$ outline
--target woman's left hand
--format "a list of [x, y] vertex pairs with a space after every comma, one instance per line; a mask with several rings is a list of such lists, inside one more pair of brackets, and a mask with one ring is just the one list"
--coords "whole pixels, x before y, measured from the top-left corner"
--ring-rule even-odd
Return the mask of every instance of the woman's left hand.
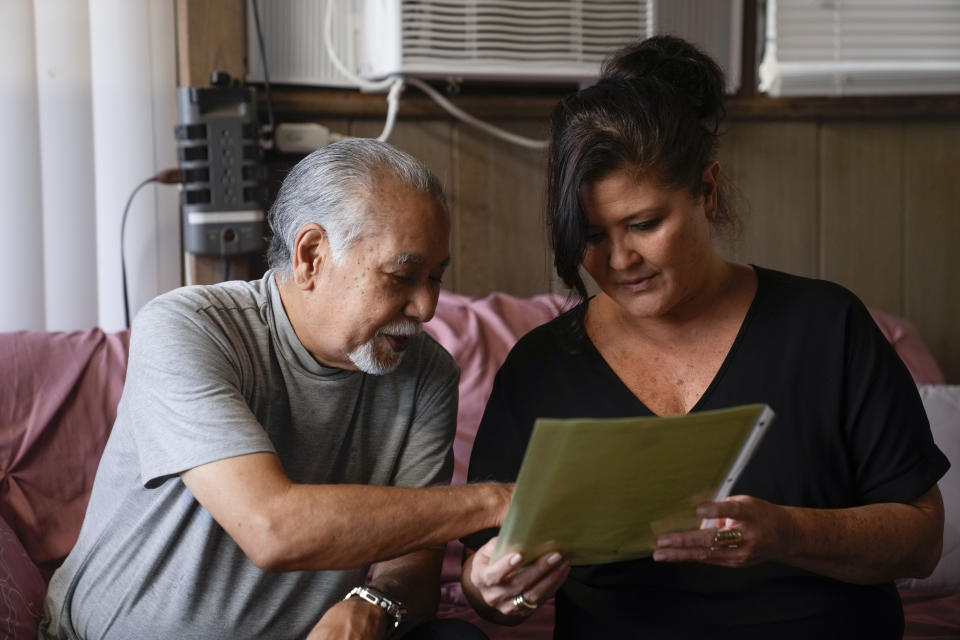
[[728, 567], [744, 567], [767, 561], [781, 560], [790, 555], [794, 537], [794, 527], [787, 510], [777, 505], [745, 495], [730, 496], [722, 501], [703, 504], [697, 510], [697, 516], [706, 519], [716, 519], [716, 526], [693, 531], [679, 532], [660, 535], [652, 558], [659, 562], [697, 562]]

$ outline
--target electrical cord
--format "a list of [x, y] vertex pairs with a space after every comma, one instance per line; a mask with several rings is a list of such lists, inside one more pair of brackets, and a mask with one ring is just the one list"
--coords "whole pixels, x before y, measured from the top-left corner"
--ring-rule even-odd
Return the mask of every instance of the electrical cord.
[[179, 184], [182, 180], [182, 172], [177, 167], [161, 171], [138, 184], [133, 190], [128, 198], [122, 215], [121, 224], [120, 252], [121, 258], [122, 293], [125, 327], [130, 328], [128, 293], [125, 259], [125, 227], [130, 207], [134, 198], [141, 188], [153, 182], [164, 184]]
[[272, 95], [265, 49], [258, 6], [258, 0], [251, 0], [261, 62], [263, 71], [265, 95], [267, 104], [269, 125], [268, 138], [272, 143], [275, 127], [275, 120], [273, 100]]
[[507, 142], [529, 149], [545, 149], [550, 141], [533, 139], [515, 134], [485, 122], [463, 111], [454, 105], [428, 84], [417, 78], [408, 78], [407, 82], [424, 92], [442, 108], [455, 117], [466, 123]]
[[323, 41], [330, 61], [337, 70], [351, 82], [368, 91], [381, 91], [388, 88], [398, 80], [392, 76], [380, 81], [371, 81], [356, 75], [342, 63], [332, 45], [332, 10], [335, 0], [326, 0], [323, 27]]
[[327, 0], [324, 17], [323, 30], [323, 41], [330, 61], [337, 70], [351, 82], [363, 89], [371, 91], [380, 91], [389, 88], [387, 97], [388, 111], [384, 127], [377, 140], [386, 142], [391, 135], [399, 108], [399, 98], [405, 85], [402, 77], [392, 76], [380, 81], [370, 81], [355, 74], [342, 63], [332, 45], [332, 9], [335, 0]]
[[[373, 91], [381, 91], [389, 87], [387, 120], [383, 131], [377, 139], [385, 142], [392, 131], [398, 107], [399, 95], [404, 86], [404, 78], [392, 76], [380, 81], [370, 81], [355, 74], [342, 63], [332, 45], [332, 8], [335, 0], [327, 0], [324, 17], [323, 30], [323, 41], [329, 60], [342, 75], [362, 89]], [[408, 77], [405, 81], [422, 91], [442, 108], [456, 118], [487, 133], [510, 143], [530, 149], [545, 149], [548, 144], [548, 140], [537, 140], [518, 135], [482, 121], [458, 108], [443, 97], [434, 89], [418, 78]]]

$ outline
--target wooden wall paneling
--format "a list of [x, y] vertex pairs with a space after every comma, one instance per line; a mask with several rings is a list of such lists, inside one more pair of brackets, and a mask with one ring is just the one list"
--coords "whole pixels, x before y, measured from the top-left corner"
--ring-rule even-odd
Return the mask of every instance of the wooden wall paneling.
[[209, 86], [211, 71], [226, 71], [233, 79], [245, 80], [246, 65], [245, 40], [245, 0], [176, 0], [178, 86]]
[[817, 125], [813, 122], [761, 122], [739, 121], [732, 124], [729, 131], [721, 140], [720, 158], [722, 169], [733, 184], [732, 203], [742, 220], [742, 232], [731, 253], [736, 260], [806, 276], [815, 276], [817, 272], [817, 257], [818, 201], [817, 194], [818, 150]]
[[[742, 195], [738, 177], [736, 146], [737, 129], [727, 124], [721, 135], [717, 158], [721, 166], [720, 181], [725, 188], [729, 199], [728, 205], [737, 217], [744, 218], [745, 199]], [[726, 259], [738, 262], [743, 262], [743, 237], [734, 229], [728, 229], [713, 234], [713, 242], [720, 255]]]
[[833, 122], [822, 124], [820, 136], [820, 275], [849, 287], [868, 305], [896, 314], [903, 312], [903, 260], [904, 252], [903, 229], [903, 124], [896, 122]]
[[[457, 161], [458, 166], [457, 209], [460, 220], [459, 244], [455, 251], [459, 276], [459, 292], [469, 295], [485, 295], [492, 291], [501, 291], [519, 296], [526, 296], [553, 290], [552, 263], [543, 222], [546, 163], [545, 151], [523, 148], [501, 140], [467, 125], [457, 123]], [[546, 136], [546, 121], [491, 122], [497, 126], [528, 137], [540, 139]]]
[[960, 163], [960, 119], [949, 122], [909, 123], [905, 127], [904, 171], [904, 191], [906, 258], [905, 262], [906, 294], [905, 315], [913, 322], [941, 365], [949, 383], [960, 384], [960, 254], [960, 180], [956, 177]]
[[[452, 130], [451, 121], [444, 119], [425, 119], [403, 120], [397, 119], [388, 141], [392, 145], [412, 155], [426, 164], [438, 177], [448, 194], [454, 184], [452, 162]], [[349, 131], [350, 136], [376, 138], [382, 132], [384, 121], [377, 119], [355, 119], [350, 122]]]
[[[418, 119], [404, 120], [398, 119], [389, 138], [389, 143], [421, 160], [433, 171], [443, 185], [451, 212], [451, 267], [444, 276], [444, 289], [457, 290], [456, 264], [458, 259], [455, 247], [458, 234], [458, 219], [454, 204], [456, 197], [456, 182], [455, 178], [453, 128], [451, 122], [446, 119]], [[358, 119], [350, 122], [349, 135], [376, 138], [383, 131], [384, 119]]]
[[454, 291], [468, 295], [483, 295], [491, 279], [491, 257], [488, 227], [492, 206], [487, 197], [491, 177], [488, 162], [486, 135], [463, 125], [454, 125], [454, 158], [456, 185], [453, 191], [451, 204], [456, 221], [457, 233], [454, 238], [453, 253]]

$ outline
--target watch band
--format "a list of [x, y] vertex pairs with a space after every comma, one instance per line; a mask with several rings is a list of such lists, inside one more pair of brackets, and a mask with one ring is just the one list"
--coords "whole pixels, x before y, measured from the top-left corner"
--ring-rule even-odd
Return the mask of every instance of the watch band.
[[369, 586], [356, 586], [343, 598], [346, 600], [354, 597], [358, 597], [373, 605], [381, 608], [394, 619], [394, 630], [402, 623], [403, 617], [407, 614], [407, 610], [401, 602], [391, 598], [382, 592]]

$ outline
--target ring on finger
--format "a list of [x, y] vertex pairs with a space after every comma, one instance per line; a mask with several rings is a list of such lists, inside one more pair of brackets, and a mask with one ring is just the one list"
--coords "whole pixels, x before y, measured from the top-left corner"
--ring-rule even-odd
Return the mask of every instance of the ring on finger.
[[743, 539], [743, 535], [741, 531], [737, 529], [731, 529], [729, 530], [719, 531], [714, 535], [713, 544], [710, 548], [711, 550], [728, 549], [734, 549], [739, 548], [740, 543]]
[[512, 602], [514, 606], [517, 610], [526, 609], [531, 610], [538, 609], [539, 603], [527, 601], [521, 592], [513, 598]]

